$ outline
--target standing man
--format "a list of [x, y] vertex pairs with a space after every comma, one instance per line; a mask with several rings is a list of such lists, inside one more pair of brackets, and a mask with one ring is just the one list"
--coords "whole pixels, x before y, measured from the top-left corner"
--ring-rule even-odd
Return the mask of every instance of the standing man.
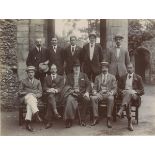
[[88, 107], [89, 99], [90, 83], [86, 74], [81, 72], [80, 71], [80, 64], [78, 60], [75, 63], [74, 61], [73, 69], [73, 73], [67, 75], [66, 83], [66, 87], [70, 87], [70, 92], [66, 99], [65, 107], [64, 112], [64, 119], [66, 124], [66, 128], [70, 128], [72, 125], [72, 121], [74, 120], [77, 108], [78, 108], [78, 104], [80, 103], [81, 108], [80, 112], [81, 116], [81, 126], [85, 126], [86, 124], [85, 120], [86, 118], [86, 112]]
[[108, 51], [108, 61], [110, 65], [109, 68], [109, 73], [113, 74], [116, 78], [117, 82], [119, 79], [119, 78], [127, 73], [126, 66], [130, 63], [129, 52], [121, 47], [122, 39], [123, 41], [123, 36], [119, 35], [116, 35], [114, 38], [116, 45], [115, 47]]
[[119, 93], [121, 94], [122, 98], [122, 104], [120, 109], [118, 113], [117, 114], [118, 117], [121, 117], [123, 110], [125, 109], [127, 114], [128, 122], [128, 129], [131, 131], [133, 131], [132, 118], [131, 107], [134, 102], [139, 108], [140, 104], [140, 95], [141, 97], [144, 93], [144, 89], [142, 79], [140, 76], [134, 73], [134, 69], [133, 64], [128, 64], [127, 69], [127, 74], [121, 77], [118, 83]]
[[57, 45], [58, 41], [56, 37], [53, 37], [51, 41], [51, 45], [52, 45], [50, 49], [49, 50], [49, 66], [52, 66], [50, 65], [55, 64], [57, 68], [57, 74], [62, 75], [64, 74], [64, 52], [62, 48]]
[[65, 54], [64, 56], [66, 65], [65, 67], [65, 71], [67, 75], [71, 73], [73, 73], [73, 63], [77, 58], [81, 63], [81, 52], [82, 48], [78, 46], [77, 46], [76, 42], [77, 40], [76, 36], [71, 36], [70, 39], [70, 45], [65, 49], [64, 54]]
[[94, 82], [95, 78], [100, 72], [100, 63], [103, 59], [103, 53], [102, 48], [100, 44], [96, 44], [96, 35], [95, 33], [91, 33], [90, 35], [89, 33], [89, 38], [90, 42], [83, 47], [83, 50], [81, 56], [82, 54], [81, 58], [82, 56], [82, 62], [83, 72], [86, 73], [90, 81]]
[[60, 96], [60, 93], [64, 85], [64, 78], [61, 76], [57, 74], [57, 68], [55, 64], [52, 64], [50, 69], [51, 75], [48, 75], [45, 79], [43, 89], [45, 93], [47, 96], [47, 101], [48, 103], [47, 108], [47, 112], [45, 117], [47, 121], [46, 127], [45, 127], [46, 129], [51, 127], [52, 125], [52, 114], [53, 112], [56, 118], [61, 118], [61, 117], [58, 112], [57, 109], [57, 104], [59, 100]]
[[108, 73], [108, 62], [101, 62], [101, 71], [102, 73], [95, 78], [95, 82], [94, 84], [93, 93], [91, 97], [90, 95], [91, 104], [92, 104], [94, 120], [92, 124], [92, 126], [96, 125], [98, 122], [98, 104], [104, 100], [107, 101], [107, 127], [110, 128], [112, 127], [111, 122], [111, 116], [113, 111], [114, 101], [114, 96], [116, 92], [117, 86], [115, 76], [111, 75], [113, 74]]
[[26, 128], [27, 130], [32, 132], [33, 130], [33, 129], [30, 124], [32, 119], [32, 116], [35, 116], [41, 123], [42, 121], [42, 120], [39, 116], [38, 112], [39, 112], [37, 105], [38, 104], [38, 100], [42, 95], [42, 89], [40, 81], [34, 78], [35, 72], [35, 67], [33, 66], [28, 66], [26, 70], [28, 75], [28, 77], [26, 79], [22, 80], [19, 86], [19, 94], [21, 102], [25, 102], [27, 111], [25, 119], [26, 124]]
[[28, 67], [29, 66], [35, 66], [36, 69], [35, 78], [41, 81], [42, 86], [43, 86], [43, 82], [47, 72], [49, 68], [48, 66], [49, 60], [48, 56], [48, 52], [46, 48], [42, 47], [42, 41], [39, 37], [38, 39], [36, 39], [35, 43], [35, 47], [29, 52], [26, 63]]

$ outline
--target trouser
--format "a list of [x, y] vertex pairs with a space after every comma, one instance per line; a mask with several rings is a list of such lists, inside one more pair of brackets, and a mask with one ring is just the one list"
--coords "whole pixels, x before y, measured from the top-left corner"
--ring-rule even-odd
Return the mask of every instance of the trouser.
[[91, 103], [93, 111], [93, 115], [94, 117], [98, 117], [99, 116], [98, 111], [98, 104], [100, 104], [103, 100], [107, 101], [107, 117], [111, 117], [113, 109], [114, 103], [114, 96], [112, 95], [110, 95], [98, 93], [94, 96], [90, 96]]
[[81, 120], [84, 121], [85, 121], [86, 117], [86, 113], [88, 108], [89, 100], [89, 98], [81, 96], [81, 95], [76, 97], [72, 95], [69, 95], [66, 100], [66, 102], [64, 112], [64, 120], [71, 119], [73, 120], [75, 117], [76, 111], [78, 107], [78, 103], [80, 108], [80, 112]]
[[55, 94], [51, 93], [47, 96], [47, 109], [45, 117], [46, 120], [50, 122], [52, 121], [53, 112], [57, 110], [57, 104], [55, 98]]
[[[137, 94], [130, 93], [132, 92], [127, 90], [126, 90], [122, 97], [122, 102], [121, 107], [123, 111], [124, 107], [126, 110], [127, 118], [130, 119], [132, 118], [131, 108], [133, 100], [134, 101], [138, 101], [139, 97]], [[139, 102], [137, 102], [138, 104], [139, 104]], [[138, 106], [140, 105], [138, 105], [136, 105]]]
[[37, 105], [38, 104], [37, 99], [35, 96], [29, 93], [29, 94], [26, 95], [24, 99], [24, 101], [27, 106], [26, 107], [27, 111], [26, 115], [25, 120], [30, 120], [31, 122], [32, 118], [32, 115], [39, 111]]
[[43, 88], [44, 82], [44, 78], [46, 77], [46, 73], [42, 72], [36, 71], [35, 76], [36, 79], [40, 80], [42, 86]]

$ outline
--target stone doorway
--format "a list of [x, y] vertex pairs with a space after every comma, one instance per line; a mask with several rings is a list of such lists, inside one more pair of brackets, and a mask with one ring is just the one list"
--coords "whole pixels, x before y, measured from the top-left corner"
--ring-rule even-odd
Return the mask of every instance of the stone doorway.
[[143, 47], [139, 47], [139, 49], [138, 47], [135, 53], [135, 72], [142, 77], [143, 81], [147, 83], [148, 82], [150, 81], [150, 54], [149, 50]]

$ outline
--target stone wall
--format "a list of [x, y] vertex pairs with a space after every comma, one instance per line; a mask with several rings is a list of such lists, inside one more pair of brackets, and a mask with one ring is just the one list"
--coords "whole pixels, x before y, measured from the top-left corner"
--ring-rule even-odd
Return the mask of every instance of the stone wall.
[[0, 92], [0, 96], [1, 108], [12, 108], [14, 105], [16, 101], [18, 87], [18, 83], [16, 71], [17, 65], [17, 53], [16, 55], [17, 47], [17, 31], [16, 20], [0, 20], [0, 86], [1, 84]]

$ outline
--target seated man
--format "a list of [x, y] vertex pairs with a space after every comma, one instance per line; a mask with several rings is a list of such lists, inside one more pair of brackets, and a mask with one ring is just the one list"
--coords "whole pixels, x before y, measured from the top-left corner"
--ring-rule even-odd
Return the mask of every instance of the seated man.
[[104, 100], [108, 101], [107, 102], [107, 124], [108, 128], [110, 128], [112, 127], [111, 122], [111, 115], [113, 110], [114, 100], [114, 96], [116, 92], [117, 86], [115, 76], [112, 76], [114, 75], [108, 73], [108, 62], [101, 62], [101, 69], [102, 73], [95, 78], [95, 81], [92, 93], [93, 93], [91, 97], [90, 95], [91, 104], [92, 104], [94, 120], [92, 124], [92, 126], [96, 125], [98, 122], [98, 104]]
[[80, 62], [77, 60], [75, 60], [73, 66], [73, 73], [67, 75], [66, 82], [66, 87], [70, 87], [70, 92], [66, 98], [65, 102], [64, 117], [65, 122], [66, 126], [66, 128], [70, 128], [72, 126], [72, 122], [75, 117], [76, 112], [79, 102], [81, 105], [81, 111], [80, 109], [81, 118], [82, 120], [80, 125], [83, 126], [87, 125], [86, 124], [85, 121], [87, 108], [88, 108], [89, 99], [90, 83], [86, 74], [81, 72], [80, 71]]
[[121, 117], [122, 113], [125, 107], [126, 111], [128, 120], [128, 129], [131, 131], [133, 131], [132, 120], [131, 109], [132, 101], [138, 101], [134, 103], [136, 103], [139, 104], [135, 106], [139, 106], [140, 104], [139, 99], [140, 99], [139, 95], [140, 96], [144, 94], [144, 89], [142, 81], [142, 78], [138, 75], [134, 73], [134, 69], [132, 64], [129, 64], [127, 67], [127, 72], [128, 72], [125, 76], [121, 77], [118, 83], [118, 90], [121, 94], [122, 98], [122, 102], [121, 107], [117, 114], [118, 117]]
[[47, 121], [46, 127], [45, 128], [47, 129], [51, 127], [52, 125], [52, 113], [54, 113], [54, 114], [57, 118], [61, 118], [61, 117], [58, 112], [57, 109], [57, 103], [60, 97], [60, 93], [64, 85], [64, 80], [63, 76], [58, 75], [57, 72], [57, 68], [55, 64], [52, 64], [50, 69], [51, 75], [48, 75], [45, 79], [43, 89], [45, 93], [47, 96], [47, 101], [48, 103], [47, 108], [47, 112], [45, 118]]
[[29, 131], [33, 131], [33, 129], [30, 124], [32, 117], [32, 115], [36, 116], [37, 119], [41, 122], [42, 122], [42, 119], [40, 118], [38, 113], [39, 111], [37, 106], [38, 102], [37, 100], [42, 96], [42, 89], [40, 81], [34, 78], [35, 72], [35, 67], [33, 66], [28, 66], [26, 70], [29, 77], [21, 81], [19, 88], [19, 94], [22, 103], [24, 100], [24, 102], [27, 106], [27, 111], [25, 119], [26, 123], [26, 129]]

